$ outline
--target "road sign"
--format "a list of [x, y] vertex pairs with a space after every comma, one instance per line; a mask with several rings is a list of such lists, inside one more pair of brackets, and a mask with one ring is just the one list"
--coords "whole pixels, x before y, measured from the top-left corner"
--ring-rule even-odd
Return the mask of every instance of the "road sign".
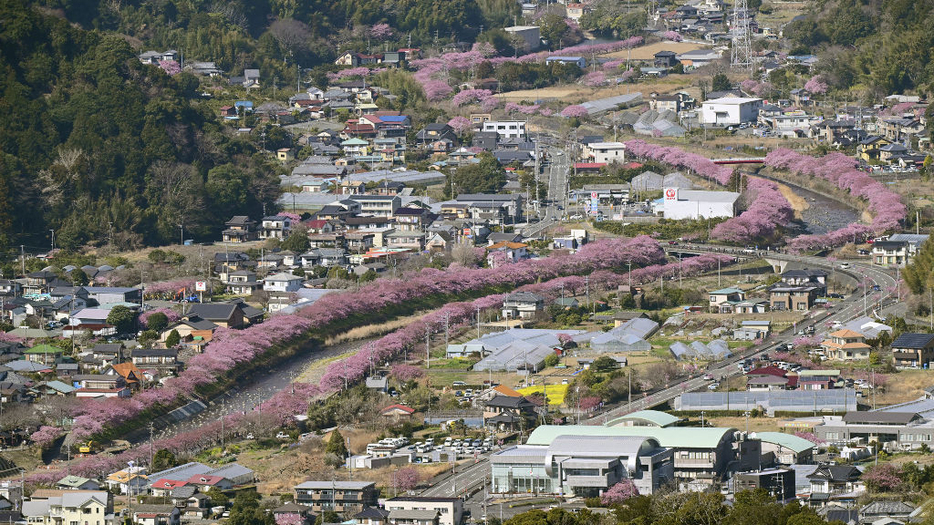
[[204, 281], [196, 281], [195, 286], [195, 290], [201, 292], [206, 291], [207, 289], [207, 283]]

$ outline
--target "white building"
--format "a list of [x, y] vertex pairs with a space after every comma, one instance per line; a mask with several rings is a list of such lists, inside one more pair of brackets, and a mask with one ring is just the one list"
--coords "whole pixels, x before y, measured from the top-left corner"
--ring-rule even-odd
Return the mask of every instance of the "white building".
[[438, 525], [460, 525], [463, 521], [463, 499], [456, 497], [397, 497], [386, 500], [385, 505], [385, 509], [391, 512], [400, 510], [409, 511], [415, 510], [436, 511], [438, 519]]
[[740, 194], [735, 192], [691, 190], [676, 188], [665, 188], [663, 200], [664, 218], [677, 220], [726, 217], [735, 217], [737, 210], [737, 204]]
[[532, 51], [538, 49], [541, 45], [541, 34], [539, 26], [512, 26], [503, 28], [508, 34], [517, 36], [522, 39], [525, 49]]
[[263, 290], [270, 292], [282, 292], [289, 293], [298, 291], [302, 286], [302, 277], [296, 276], [290, 273], [283, 272], [264, 278]]
[[587, 145], [590, 151], [595, 163], [604, 163], [608, 164], [614, 162], [621, 163], [625, 161], [625, 145], [621, 142], [598, 142]]
[[481, 132], [496, 132], [501, 140], [506, 140], [516, 138], [523, 138], [526, 134], [526, 121], [487, 121], [482, 124]]
[[759, 109], [764, 104], [761, 98], [755, 98], [724, 97], [703, 102], [700, 115], [700, 123], [717, 126], [728, 126], [757, 122]]

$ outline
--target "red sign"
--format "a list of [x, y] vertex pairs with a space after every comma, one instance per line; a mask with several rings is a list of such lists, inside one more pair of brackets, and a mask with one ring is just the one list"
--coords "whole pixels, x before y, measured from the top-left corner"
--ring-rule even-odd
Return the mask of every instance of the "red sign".
[[666, 200], [676, 200], [677, 192], [677, 190], [673, 188], [670, 188], [665, 191], [665, 194]]

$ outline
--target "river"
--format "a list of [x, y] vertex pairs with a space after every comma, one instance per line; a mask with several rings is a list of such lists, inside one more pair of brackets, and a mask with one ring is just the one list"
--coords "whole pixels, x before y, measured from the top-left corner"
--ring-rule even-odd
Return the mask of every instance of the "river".
[[807, 203], [806, 208], [799, 211], [801, 219], [788, 226], [792, 234], [822, 234], [839, 229], [858, 221], [861, 215], [859, 211], [838, 201], [788, 182], [764, 176], [756, 173], [755, 176], [771, 180], [786, 186]]

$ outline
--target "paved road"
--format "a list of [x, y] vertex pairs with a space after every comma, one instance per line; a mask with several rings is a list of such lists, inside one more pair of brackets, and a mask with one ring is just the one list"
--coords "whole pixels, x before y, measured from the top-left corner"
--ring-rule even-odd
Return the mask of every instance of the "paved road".
[[[877, 284], [882, 291], [866, 295], [861, 292], [851, 294], [831, 310], [817, 310], [796, 326], [799, 331], [812, 325], [819, 332], [835, 321], [846, 322], [867, 312], [871, 312], [874, 300], [884, 305], [883, 310], [898, 305], [888, 290], [895, 286], [895, 278], [887, 270], [864, 263], [853, 261], [848, 270], [840, 270], [869, 283], [869, 287]], [[705, 388], [710, 383], [700, 375], [642, 397], [633, 399], [632, 403], [612, 408], [596, 415], [581, 424], [588, 425], [602, 425], [613, 419], [635, 411], [646, 409], [668, 402], [685, 392]], [[765, 345], [754, 348], [746, 353], [712, 365], [709, 369], [709, 373], [718, 379], [738, 375], [742, 372], [735, 364], [742, 359], [758, 356], [765, 352], [772, 350], [780, 343], [791, 342], [795, 336], [794, 331], [789, 329], [772, 337]], [[812, 267], [831, 268], [834, 263], [820, 257], [803, 256], [769, 253], [769, 259], [785, 260], [804, 263]], [[696, 245], [678, 246], [678, 250], [704, 252], [716, 251], [722, 253], [723, 247]]]
[[567, 175], [570, 165], [570, 161], [563, 150], [552, 147], [547, 150], [551, 162], [547, 170], [548, 199], [550, 204], [542, 210], [540, 222], [534, 224], [523, 231], [523, 236], [527, 238], [537, 237], [549, 227], [553, 225], [561, 219], [563, 211], [557, 209], [559, 205], [566, 208], [566, 191]]
[[429, 488], [422, 492], [420, 496], [431, 497], [453, 497], [455, 494], [464, 495], [465, 491], [473, 488], [482, 483], [482, 480], [490, 475], [490, 467], [488, 458], [485, 456], [480, 456], [475, 463], [462, 464], [458, 465], [454, 476], [449, 475], [442, 480], [438, 481]]

